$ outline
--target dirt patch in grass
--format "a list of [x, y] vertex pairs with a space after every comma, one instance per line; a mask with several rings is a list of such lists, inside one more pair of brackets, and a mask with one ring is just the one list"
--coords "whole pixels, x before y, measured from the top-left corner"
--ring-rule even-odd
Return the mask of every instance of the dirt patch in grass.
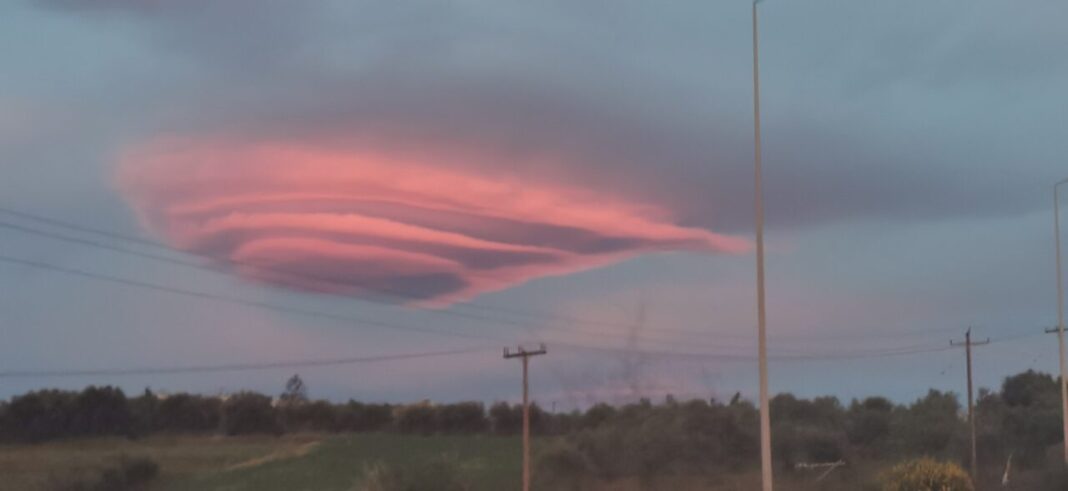
[[260, 457], [253, 458], [230, 466], [224, 470], [230, 471], [253, 467], [277, 461], [301, 457], [307, 454], [320, 444], [320, 441], [312, 441], [298, 446], [285, 448]]

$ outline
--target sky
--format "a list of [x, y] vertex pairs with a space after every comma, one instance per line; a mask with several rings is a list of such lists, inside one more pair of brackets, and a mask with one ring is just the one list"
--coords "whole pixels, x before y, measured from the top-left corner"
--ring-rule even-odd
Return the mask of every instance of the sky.
[[[512, 1], [18, 0], [0, 4], [0, 322], [0, 398], [36, 388], [115, 384], [129, 391], [276, 392], [298, 371], [314, 397], [376, 401], [516, 400], [519, 365], [500, 356], [504, 345], [547, 343], [549, 354], [532, 361], [532, 394], [544, 406], [567, 408], [639, 398], [756, 395], [751, 4], [745, 1]], [[968, 329], [994, 343], [976, 350], [976, 384], [995, 388], [1004, 376], [1031, 368], [1054, 373], [1058, 365], [1055, 338], [1040, 333], [1057, 322], [1051, 186], [1068, 175], [1065, 152], [1067, 5], [1053, 0], [1012, 3], [990, 0], [866, 2], [768, 0], [761, 3], [761, 71], [771, 391], [855, 398], [884, 394], [903, 403], [935, 389], [964, 391], [964, 353], [948, 346]], [[44, 376], [20, 372], [171, 368], [396, 355], [420, 356], [328, 366], [221, 372]]]

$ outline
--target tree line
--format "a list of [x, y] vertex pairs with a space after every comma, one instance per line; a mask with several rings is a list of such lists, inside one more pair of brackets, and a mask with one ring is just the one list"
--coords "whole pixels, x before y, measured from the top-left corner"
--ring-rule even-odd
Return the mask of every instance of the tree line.
[[[289, 432], [377, 432], [392, 431], [417, 434], [470, 433], [516, 434], [522, 429], [522, 406], [499, 401], [488, 407], [481, 402], [472, 401], [447, 404], [433, 404], [428, 401], [412, 404], [366, 403], [353, 400], [342, 403], [308, 399], [303, 382], [295, 375], [287, 384], [286, 390], [278, 399], [249, 390], [220, 397], [186, 393], [157, 394], [148, 389], [136, 396], [128, 396], [119, 388], [108, 386], [90, 386], [80, 391], [50, 389], [33, 391], [0, 402], [0, 441], [29, 443], [68, 438], [103, 436], [122, 436], [134, 438], [155, 433], [200, 433], [215, 432], [227, 435], [260, 434], [281, 434]], [[559, 433], [565, 429], [558, 424], [569, 417], [565, 415], [557, 421], [535, 404], [531, 408], [532, 429], [539, 434]]]
[[[728, 401], [704, 400], [677, 401], [670, 397], [658, 405], [645, 401], [620, 407], [601, 405], [589, 409], [580, 418], [594, 424], [575, 429], [556, 439], [540, 453], [538, 475], [545, 489], [585, 489], [583, 482], [637, 478], [645, 481], [672, 475], [722, 476], [754, 468], [759, 464], [759, 413], [753, 404], [737, 395]], [[776, 473], [797, 474], [805, 464], [845, 462], [850, 464], [836, 473], [847, 490], [868, 478], [865, 468], [922, 457], [968, 466], [970, 438], [965, 409], [952, 392], [933, 390], [908, 404], [898, 404], [884, 397], [871, 397], [843, 403], [835, 397], [799, 398], [787, 393], [771, 398], [772, 444]], [[999, 390], [981, 390], [976, 409], [980, 481], [999, 482], [1011, 454], [1013, 469], [1030, 473], [1028, 479], [1040, 479], [1026, 489], [1068, 489], [1068, 477], [1060, 463], [1062, 435], [1059, 380], [1047, 374], [1029, 371], [1005, 378]], [[825, 482], [827, 489], [838, 489]]]
[[[39, 442], [53, 439], [113, 435], [138, 437], [154, 433], [215, 432], [228, 435], [297, 432], [363, 432], [516, 434], [521, 430], [522, 407], [500, 401], [488, 406], [480, 402], [395, 404], [309, 400], [300, 377], [293, 377], [280, 398], [247, 391], [221, 398], [183, 393], [164, 396], [148, 390], [131, 397], [118, 388], [90, 386], [81, 391], [37, 390], [0, 402], [0, 442]], [[666, 466], [702, 468], [709, 466], [742, 467], [758, 462], [758, 411], [753, 404], [737, 395], [726, 402], [713, 399], [643, 401], [620, 406], [598, 404], [585, 410], [554, 414], [532, 406], [532, 430], [536, 435], [560, 435], [558, 447], [546, 456], [546, 465], [571, 466], [606, 477]], [[965, 462], [969, 433], [957, 395], [934, 390], [909, 404], [898, 404], [879, 396], [843, 403], [835, 397], [799, 398], [787, 393], [771, 399], [775, 460], [787, 470], [802, 462], [830, 462], [842, 459], [878, 459], [921, 454]], [[977, 403], [979, 458], [982, 463], [1003, 463], [1011, 452], [1018, 466], [1040, 465], [1050, 447], [1061, 442], [1059, 381], [1048, 374], [1029, 371], [1006, 378], [999, 390], [981, 390]]]

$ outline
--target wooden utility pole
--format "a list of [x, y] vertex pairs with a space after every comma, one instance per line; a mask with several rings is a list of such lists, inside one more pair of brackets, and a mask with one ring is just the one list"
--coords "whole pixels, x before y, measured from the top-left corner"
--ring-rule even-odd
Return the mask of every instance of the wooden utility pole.
[[506, 347], [503, 355], [505, 359], [517, 358], [521, 358], [522, 364], [523, 379], [522, 386], [523, 410], [523, 462], [522, 491], [530, 491], [530, 478], [531, 474], [530, 459], [530, 427], [529, 404], [529, 381], [528, 377], [529, 367], [529, 357], [546, 354], [547, 350], [545, 345], [541, 344], [538, 349], [532, 350], [519, 346], [513, 351]]
[[966, 332], [964, 343], [949, 341], [952, 346], [965, 346], [967, 369], [967, 388], [968, 420], [970, 428], [971, 440], [971, 455], [970, 464], [971, 477], [974, 483], [977, 478], [977, 454], [976, 431], [976, 425], [974, 413], [973, 390], [972, 361], [971, 350], [972, 346], [976, 346], [989, 344], [989, 338], [980, 342], [973, 342], [971, 339], [971, 327]]

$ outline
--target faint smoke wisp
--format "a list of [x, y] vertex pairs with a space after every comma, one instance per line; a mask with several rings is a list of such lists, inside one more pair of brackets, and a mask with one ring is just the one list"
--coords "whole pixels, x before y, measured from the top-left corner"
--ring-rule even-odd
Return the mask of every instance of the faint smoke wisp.
[[350, 293], [402, 292], [410, 302], [442, 305], [520, 284], [530, 279], [593, 268], [645, 253], [677, 250], [736, 253], [749, 249], [746, 240], [674, 224], [668, 210], [601, 191], [568, 186], [565, 179], [535, 181], [506, 173], [510, 165], [502, 157], [470, 151], [420, 149], [412, 152], [339, 149], [285, 142], [254, 142], [186, 138], [156, 141], [127, 151], [119, 166], [118, 185], [145, 225], [172, 245], [200, 255], [228, 259], [240, 277], [306, 291]]

